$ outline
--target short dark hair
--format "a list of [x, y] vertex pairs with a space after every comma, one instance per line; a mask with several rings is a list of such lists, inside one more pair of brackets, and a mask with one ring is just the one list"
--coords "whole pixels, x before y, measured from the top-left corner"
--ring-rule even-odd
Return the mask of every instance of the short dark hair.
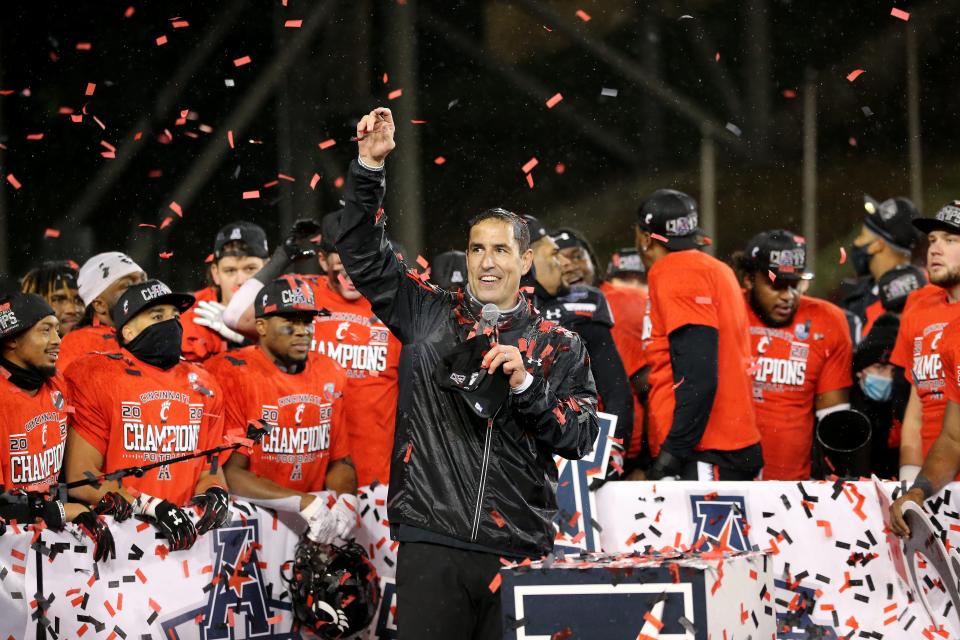
[[482, 212], [472, 217], [468, 222], [468, 228], [471, 229], [478, 224], [489, 219], [496, 219], [510, 224], [513, 228], [514, 236], [518, 243], [521, 254], [525, 253], [530, 247], [530, 232], [528, 224], [517, 214], [499, 207], [495, 207]]

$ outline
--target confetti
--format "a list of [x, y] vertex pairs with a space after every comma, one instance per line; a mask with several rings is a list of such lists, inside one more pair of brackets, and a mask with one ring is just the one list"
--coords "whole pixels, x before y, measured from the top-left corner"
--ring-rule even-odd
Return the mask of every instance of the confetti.
[[344, 184], [345, 180], [343, 176], [339, 176], [334, 180], [334, 184], [335, 188], [342, 188]]
[[862, 69], [855, 69], [846, 76], [847, 81], [854, 82], [859, 76], [866, 71]]
[[839, 264], [841, 265], [845, 263], [847, 258], [847, 255], [844, 247], [840, 246], [840, 257]]
[[251, 63], [251, 59], [250, 56], [243, 56], [233, 60], [234, 67], [239, 67]]
[[259, 190], [253, 190], [249, 191], [244, 191], [242, 195], [242, 199], [256, 199], [260, 198], [260, 194]]
[[44, 135], [43, 133], [35, 133], [33, 134], [27, 134], [26, 136], [26, 140], [31, 141], [38, 141], [43, 139]]
[[528, 173], [527, 175], [526, 173], [526, 180], [528, 185], [530, 189], [534, 189], [534, 180], [532, 174]]
[[158, 37], [155, 41], [157, 46], [162, 46], [166, 44], [167, 44], [168, 40], [167, 36], [165, 35]]
[[797, 97], [797, 91], [793, 89], [784, 89], [782, 92], [783, 97], [787, 98], [788, 99], [792, 99]]
[[546, 101], [546, 106], [551, 109], [564, 99], [563, 98], [562, 94], [558, 92]]
[[388, 98], [389, 100], [393, 100], [402, 96], [403, 90], [401, 89], [397, 89], [392, 91], [388, 94]]
[[904, 21], [908, 21], [910, 17], [910, 13], [895, 7], [891, 9], [890, 15], [894, 17]]
[[60, 231], [56, 229], [51, 228], [47, 228], [44, 233], [44, 238], [60, 238]]
[[300, 28], [304, 20], [300, 19], [298, 20], [286, 20], [284, 24], [284, 28]]
[[162, 259], [167, 259], [171, 258], [174, 254], [173, 252], [160, 252], [158, 256]]
[[588, 22], [591, 20], [591, 16], [582, 9], [578, 9], [575, 15], [584, 22]]
[[618, 96], [618, 89], [612, 88], [602, 88], [601, 92], [601, 96], [610, 97], [614, 97], [614, 98]]
[[719, 62], [720, 58], [720, 53], [718, 50], [715, 54], [715, 62]]
[[172, 21], [171, 25], [174, 29], [183, 28], [189, 27], [189, 22], [184, 20], [176, 20]]
[[445, 164], [447, 159], [443, 156], [437, 156], [433, 161], [435, 165], [441, 166]]
[[728, 122], [725, 128], [739, 138], [742, 134], [742, 130], [736, 125], [732, 123]]
[[554, 170], [558, 175], [562, 175], [566, 171], [566, 167], [564, 163], [560, 162], [555, 165]]
[[499, 571], [491, 581], [488, 587], [491, 593], [496, 593], [499, 589], [501, 585], [502, 581], [502, 577]]
[[75, 46], [76, 50], [81, 51], [90, 51], [92, 48], [92, 44], [89, 42], [78, 42]]
[[772, 283], [776, 281], [776, 275], [772, 270], [768, 270], [768, 276]]
[[19, 180], [11, 173], [6, 176], [7, 181], [14, 189], [19, 190], [22, 185]]
[[425, 120], [414, 120], [416, 119], [409, 121], [414, 125], [420, 125], [425, 124], [428, 122]]
[[529, 160], [522, 166], [522, 170], [524, 174], [528, 174], [538, 165], [538, 161], [536, 157], [534, 157]]
[[387, 72], [384, 72], [382, 79], [383, 84], [388, 84], [389, 80], [389, 77]]
[[169, 204], [169, 208], [181, 218], [183, 217], [182, 208], [177, 202], [174, 201]]
[[135, 12], [135, 8], [132, 6], [128, 6], [124, 12], [124, 16], [125, 18], [129, 18], [133, 16]]
[[225, 86], [230, 87], [234, 87], [236, 82], [232, 79], [228, 78], [224, 80]]
[[228, 130], [227, 135], [228, 143], [231, 149], [235, 148], [234, 139], [232, 130]]
[[309, 184], [310, 188], [313, 190], [315, 190], [317, 183], [320, 181], [321, 177], [318, 173], [314, 173]]
[[333, 146], [337, 143], [334, 139], [328, 139], [319, 143], [319, 149], [324, 150]]

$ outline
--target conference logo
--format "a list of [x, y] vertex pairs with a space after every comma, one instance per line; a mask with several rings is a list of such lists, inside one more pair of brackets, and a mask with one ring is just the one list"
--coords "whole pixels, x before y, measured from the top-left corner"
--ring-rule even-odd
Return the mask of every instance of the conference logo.
[[694, 524], [694, 531], [691, 542], [692, 548], [702, 551], [716, 548], [726, 551], [746, 551], [751, 549], [748, 533], [746, 501], [743, 495], [721, 495], [716, 493], [702, 494], [690, 495], [691, 516]]

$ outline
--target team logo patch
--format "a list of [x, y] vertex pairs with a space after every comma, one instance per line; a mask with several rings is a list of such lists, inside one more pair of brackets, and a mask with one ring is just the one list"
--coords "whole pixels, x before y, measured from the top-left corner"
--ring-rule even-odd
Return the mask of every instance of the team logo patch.
[[712, 547], [737, 551], [748, 551], [751, 547], [746, 530], [747, 517], [745, 496], [729, 495], [720, 495], [715, 494], [695, 494], [690, 496], [691, 516], [695, 526], [691, 544], [694, 548], [703, 550]]
[[677, 236], [685, 236], [695, 232], [698, 227], [698, 217], [697, 213], [690, 213], [690, 214], [676, 218], [672, 220], [668, 220], [665, 225], [665, 229], [668, 235]]
[[810, 322], [808, 321], [804, 323], [799, 323], [795, 325], [794, 330], [795, 337], [799, 340], [807, 340], [810, 336]]

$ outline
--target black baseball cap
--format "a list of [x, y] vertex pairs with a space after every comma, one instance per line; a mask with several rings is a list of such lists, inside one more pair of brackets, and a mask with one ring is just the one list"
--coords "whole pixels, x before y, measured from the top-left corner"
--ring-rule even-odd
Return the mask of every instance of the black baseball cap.
[[446, 290], [455, 290], [463, 287], [466, 283], [467, 274], [466, 265], [466, 255], [463, 251], [452, 250], [436, 255], [430, 264], [431, 268], [430, 278], [433, 283]]
[[217, 234], [214, 245], [214, 259], [218, 260], [225, 256], [224, 246], [230, 242], [241, 241], [247, 245], [250, 256], [262, 258], [269, 257], [268, 243], [265, 231], [258, 225], [245, 221], [237, 221], [229, 224], [220, 229]]
[[907, 298], [911, 292], [927, 285], [927, 280], [924, 271], [913, 265], [909, 264], [896, 267], [883, 274], [877, 281], [879, 298], [884, 309], [891, 312], [901, 312], [906, 304]]
[[483, 418], [490, 418], [495, 416], [509, 394], [509, 378], [499, 367], [493, 374], [481, 368], [483, 356], [492, 346], [489, 336], [481, 334], [458, 344], [443, 356], [434, 371], [435, 380], [440, 387], [457, 392], [475, 414]]
[[879, 202], [868, 195], [864, 195], [864, 207], [866, 212], [864, 223], [866, 227], [892, 244], [904, 250], [911, 250], [917, 241], [917, 234], [912, 221], [919, 216], [915, 205], [908, 198], [898, 197]]
[[138, 314], [146, 309], [159, 305], [167, 304], [172, 305], [182, 312], [190, 308], [195, 302], [195, 297], [187, 293], [174, 292], [164, 283], [156, 279], [150, 279], [130, 287], [119, 299], [111, 311], [111, 317], [118, 332], [130, 320]]
[[806, 270], [806, 248], [805, 239], [787, 230], [780, 229], [761, 232], [756, 235], [748, 242], [743, 258], [746, 268], [755, 273], [771, 272], [778, 278], [798, 280], [811, 280], [815, 274]]
[[960, 200], [955, 200], [940, 208], [934, 217], [930, 218], [917, 218], [912, 221], [914, 227], [925, 233], [929, 233], [936, 230], [940, 230], [955, 234], [960, 233]]
[[335, 240], [339, 232], [340, 221], [343, 209], [327, 214], [321, 219], [321, 230], [320, 249], [325, 253], [336, 253], [337, 251], [335, 244]]
[[668, 189], [662, 189], [654, 192], [641, 203], [638, 212], [638, 225], [640, 229], [652, 234], [671, 251], [695, 249], [704, 245], [702, 230], [700, 229], [697, 202], [689, 195], [679, 191]]
[[6, 294], [0, 294], [0, 341], [15, 337], [27, 331], [42, 319], [56, 314], [46, 300], [37, 294], [14, 292]]
[[255, 302], [255, 317], [260, 318], [273, 315], [300, 315], [305, 314], [316, 315], [320, 313], [316, 306], [313, 292], [309, 285], [301, 279], [291, 275], [285, 275], [276, 279], [262, 288], [257, 295]]
[[639, 253], [636, 248], [631, 247], [621, 249], [613, 254], [607, 268], [607, 277], [614, 277], [620, 275], [626, 275], [641, 274], [646, 272]]
[[582, 248], [585, 246], [582, 238], [568, 230], [561, 231], [556, 231], [550, 234], [561, 250], [574, 247], [578, 247]]
[[530, 233], [530, 241], [531, 245], [550, 235], [546, 227], [535, 217], [529, 214], [525, 214], [520, 217], [527, 223]]

